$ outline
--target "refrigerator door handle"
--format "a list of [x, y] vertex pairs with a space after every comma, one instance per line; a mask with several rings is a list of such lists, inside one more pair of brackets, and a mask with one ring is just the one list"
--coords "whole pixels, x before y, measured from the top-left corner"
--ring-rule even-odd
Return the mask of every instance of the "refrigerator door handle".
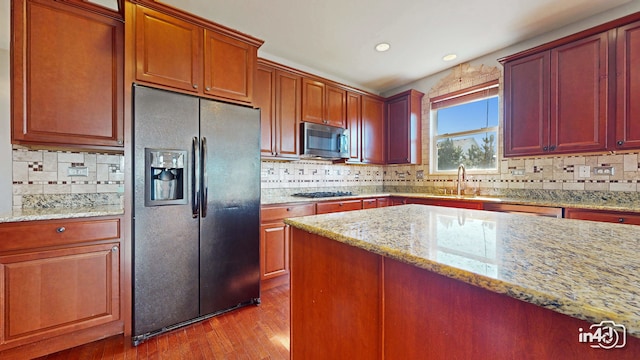
[[192, 197], [191, 201], [192, 207], [192, 217], [197, 218], [199, 214], [199, 209], [200, 205], [199, 202], [200, 198], [199, 177], [199, 165], [198, 161], [199, 155], [199, 144], [198, 137], [192, 137], [192, 152], [191, 165], [192, 173], [191, 179]]
[[206, 137], [202, 137], [201, 144], [201, 184], [202, 188], [201, 197], [201, 217], [204, 218], [207, 216], [208, 198], [208, 185], [207, 162], [207, 141]]

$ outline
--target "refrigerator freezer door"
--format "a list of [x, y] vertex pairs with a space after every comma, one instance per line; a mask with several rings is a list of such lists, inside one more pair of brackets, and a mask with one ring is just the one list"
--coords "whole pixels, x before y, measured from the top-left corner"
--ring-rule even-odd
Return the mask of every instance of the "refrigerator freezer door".
[[192, 217], [191, 204], [145, 207], [145, 148], [183, 150], [187, 151], [187, 196], [191, 203], [192, 179], [192, 139], [198, 136], [199, 107], [197, 98], [139, 86], [134, 86], [134, 152], [133, 181], [134, 187], [133, 222], [133, 337], [164, 328], [199, 316], [198, 301], [199, 294], [198, 283], [199, 252], [198, 237], [198, 219]]
[[200, 291], [200, 309], [201, 315], [213, 313], [259, 299], [259, 218], [260, 196], [260, 152], [259, 148], [260, 128], [260, 119], [259, 110], [202, 99], [200, 100], [201, 136], [207, 143], [207, 162], [202, 164], [206, 168], [208, 193], [206, 217], [201, 218]]

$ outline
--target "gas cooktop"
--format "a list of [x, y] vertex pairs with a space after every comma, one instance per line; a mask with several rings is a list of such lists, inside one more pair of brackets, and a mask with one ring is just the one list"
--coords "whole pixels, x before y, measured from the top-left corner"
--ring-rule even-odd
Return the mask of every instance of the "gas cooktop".
[[335, 192], [316, 192], [302, 193], [298, 193], [292, 194], [292, 196], [303, 197], [312, 198], [333, 197], [346, 196], [350, 196], [355, 195], [351, 192], [344, 192], [339, 191]]

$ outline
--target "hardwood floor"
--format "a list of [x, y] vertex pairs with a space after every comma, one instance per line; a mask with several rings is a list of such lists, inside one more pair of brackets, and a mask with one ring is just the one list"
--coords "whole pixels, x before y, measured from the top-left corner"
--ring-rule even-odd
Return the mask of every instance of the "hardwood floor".
[[78, 360], [161, 359], [273, 359], [289, 359], [289, 285], [282, 285], [262, 292], [260, 305], [246, 307], [152, 338], [136, 347], [131, 346], [131, 340], [120, 335], [39, 358], [38, 360]]

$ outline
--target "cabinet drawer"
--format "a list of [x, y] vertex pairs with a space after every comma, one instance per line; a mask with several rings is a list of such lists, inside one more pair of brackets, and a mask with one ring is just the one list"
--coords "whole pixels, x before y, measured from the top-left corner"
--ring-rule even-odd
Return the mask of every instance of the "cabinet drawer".
[[296, 205], [284, 206], [266, 207], [261, 209], [261, 222], [280, 220], [285, 218], [302, 216], [311, 215], [315, 215], [315, 204], [311, 203], [312, 204]]
[[346, 200], [344, 201], [338, 201], [322, 202], [317, 204], [317, 214], [320, 214], [345, 211], [358, 210], [362, 209], [362, 200]]
[[363, 199], [362, 202], [362, 208], [365, 209], [374, 208], [378, 207], [377, 202], [378, 202], [377, 199]]
[[565, 218], [587, 220], [605, 222], [629, 224], [636, 225], [640, 225], [640, 214], [625, 212], [605, 211], [574, 209], [565, 209]]
[[5, 251], [34, 248], [103, 240], [116, 239], [120, 238], [120, 218], [113, 218], [111, 219], [88, 220], [86, 219], [72, 219], [8, 223], [0, 224], [0, 251]]

